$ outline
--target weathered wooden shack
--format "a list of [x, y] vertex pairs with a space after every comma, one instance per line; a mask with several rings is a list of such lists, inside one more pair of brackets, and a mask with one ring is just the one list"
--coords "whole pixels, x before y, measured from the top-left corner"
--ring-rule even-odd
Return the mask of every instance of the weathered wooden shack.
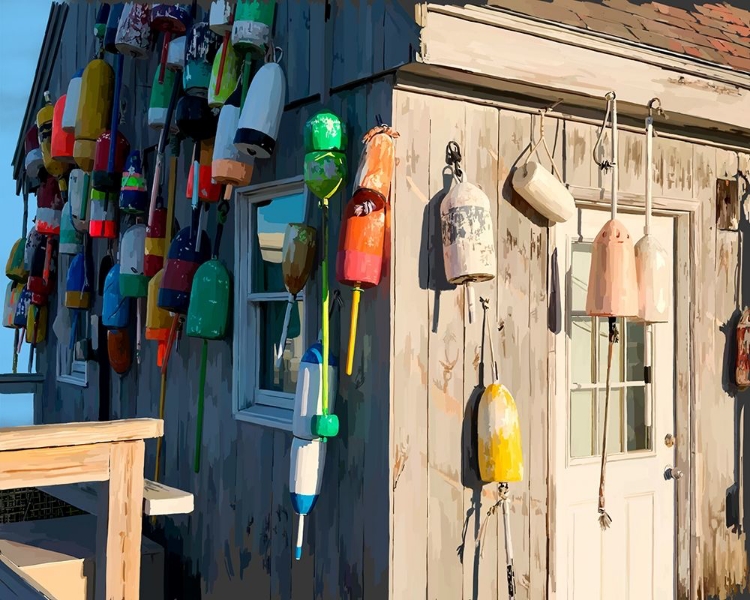
[[[740, 598], [750, 593], [746, 495], [747, 395], [734, 385], [735, 326], [750, 294], [744, 279], [746, 215], [732, 228], [719, 227], [717, 179], [737, 181], [733, 210], [745, 199], [750, 161], [750, 13], [733, 3], [556, 0], [551, 2], [500, 0], [472, 5], [383, 0], [279, 1], [273, 33], [289, 88], [276, 151], [271, 159], [257, 161], [252, 183], [234, 195], [220, 256], [234, 274], [232, 335], [210, 344], [201, 471], [192, 471], [200, 341], [183, 336], [170, 363], [166, 403], [162, 482], [195, 494], [194, 513], [145, 522], [145, 533], [167, 549], [165, 598], [506, 599], [504, 525], [494, 512], [498, 489], [480, 482], [475, 472], [472, 421], [478, 395], [491, 376], [482, 366], [483, 320], [468, 321], [463, 289], [446, 283], [442, 261], [439, 206], [452, 181], [446, 168], [446, 145], [458, 143], [466, 179], [480, 186], [492, 202], [497, 258], [496, 278], [474, 286], [478, 297], [488, 299], [501, 379], [516, 398], [522, 424], [525, 479], [509, 487], [518, 597], [531, 599]], [[275, 372], [268, 360], [287, 295], [269, 278], [280, 248], [278, 224], [304, 218], [302, 125], [323, 106], [335, 111], [350, 129], [347, 156], [352, 170], [361, 152], [361, 138], [379, 116], [398, 131], [384, 275], [379, 286], [363, 293], [354, 374], [339, 374], [336, 409], [342, 433], [329, 443], [323, 487], [299, 563], [291, 557], [297, 523], [289, 499], [292, 377]], [[607, 499], [614, 526], [604, 533], [595, 522], [607, 323], [583, 312], [591, 241], [609, 214], [610, 177], [597, 166], [594, 153], [609, 90], [616, 91], [620, 116], [619, 189], [621, 219], [636, 240], [642, 233], [645, 180], [645, 120], [649, 100], [658, 96], [666, 115], [654, 117], [654, 232], [670, 252], [673, 290], [671, 321], [654, 329], [654, 406], [644, 401], [642, 325], [623, 321], [616, 365]], [[115, 375], [101, 354], [75, 361], [52, 328], [36, 364], [47, 380], [35, 400], [39, 423], [157, 416], [159, 381], [155, 345], [144, 341], [140, 359], [125, 376]], [[27, 130], [46, 90], [57, 98], [94, 53], [94, 3], [54, 4], [22, 133]], [[545, 139], [579, 212], [569, 222], [552, 226], [513, 191], [510, 179], [539, 135], [543, 113]], [[145, 127], [150, 87], [159, 58], [155, 50], [148, 60], [125, 60], [122, 127], [133, 147], [145, 151], [150, 175], [157, 133]], [[318, 334], [321, 272], [315, 269], [301, 301], [290, 365]], [[333, 316], [332, 339], [340, 357], [346, 353], [351, 292], [331, 277], [330, 286], [341, 291], [344, 308]], [[183, 224], [190, 218], [185, 191], [191, 146], [185, 141], [179, 163], [176, 217]], [[329, 257], [335, 256], [340, 218], [352, 184], [332, 198]], [[561, 300], [562, 322], [557, 332], [549, 317], [554, 296]], [[154, 472], [155, 447], [147, 446], [146, 473]], [[20, 144], [14, 171], [20, 188], [23, 174]], [[311, 204], [306, 218], [318, 226], [319, 212]], [[96, 265], [108, 248], [95, 241]], [[259, 268], [271, 283], [255, 288]], [[207, 231], [214, 232], [216, 215], [212, 210]], [[682, 477], [664, 477], [672, 466]], [[91, 313], [101, 313], [100, 294]]]

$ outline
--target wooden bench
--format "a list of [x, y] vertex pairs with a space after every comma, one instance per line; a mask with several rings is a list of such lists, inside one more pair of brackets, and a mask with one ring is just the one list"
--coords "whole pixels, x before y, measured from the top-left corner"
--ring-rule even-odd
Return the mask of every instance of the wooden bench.
[[[108, 600], [139, 600], [144, 475], [145, 440], [163, 436], [163, 421], [154, 419], [132, 419], [116, 421], [0, 428], [0, 486], [2, 490], [97, 481], [106, 483], [106, 494], [98, 495], [99, 505], [97, 509], [100, 554], [104, 565], [104, 578], [97, 578], [97, 586]], [[6, 562], [2, 586], [18, 585], [18, 574], [13, 578]], [[45, 598], [45, 592], [37, 590], [37, 598]]]
[[0, 597], [4, 600], [57, 600], [53, 595], [32, 579], [26, 575], [4, 556], [0, 555]]
[[[143, 505], [143, 514], [149, 516], [155, 516], [189, 514], [194, 510], [194, 497], [192, 493], [148, 480], [144, 480]], [[40, 490], [90, 514], [96, 515], [100, 504], [99, 497], [102, 492], [101, 485], [94, 483], [77, 484], [54, 486], [39, 486]]]

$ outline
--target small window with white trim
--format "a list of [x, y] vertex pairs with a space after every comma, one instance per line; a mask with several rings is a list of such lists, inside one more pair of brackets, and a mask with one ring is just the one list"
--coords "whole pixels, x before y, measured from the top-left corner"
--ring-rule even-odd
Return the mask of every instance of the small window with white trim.
[[[64, 254], [58, 254], [57, 279], [57, 314], [63, 327], [60, 327], [59, 335], [57, 339], [57, 381], [85, 387], [88, 381], [87, 361], [83, 355], [90, 336], [90, 311], [74, 311], [66, 307], [64, 303], [67, 274], [73, 256]], [[71, 348], [71, 337], [75, 326], [75, 334]], [[48, 335], [53, 324], [49, 322]]]
[[309, 316], [316, 314], [309, 305], [312, 300], [303, 287], [291, 307], [286, 337], [278, 362], [279, 347], [290, 297], [285, 285], [282, 263], [284, 237], [288, 224], [305, 222], [307, 198], [301, 177], [290, 180], [255, 186], [236, 197], [237, 217], [235, 224], [235, 301], [233, 388], [235, 414], [238, 419], [290, 430], [300, 361], [310, 341], [307, 334]]
[[[585, 310], [592, 245], [587, 242], [575, 242], [572, 246], [572, 256], [570, 274], [568, 363], [570, 387], [569, 392], [569, 455], [571, 459], [579, 459], [601, 455], [601, 442], [605, 408], [609, 337], [609, 319], [588, 316]], [[652, 450], [651, 430], [647, 413], [651, 408], [646, 401], [644, 374], [645, 325], [623, 318], [617, 318], [619, 342], [613, 345], [608, 432], [608, 454], [625, 454]]]

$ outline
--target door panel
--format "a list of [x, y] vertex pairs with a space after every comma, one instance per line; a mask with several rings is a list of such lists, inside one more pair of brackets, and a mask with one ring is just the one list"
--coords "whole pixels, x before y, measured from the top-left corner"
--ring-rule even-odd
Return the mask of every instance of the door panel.
[[[557, 389], [554, 409], [555, 486], [556, 598], [571, 600], [660, 600], [674, 596], [674, 482], [664, 480], [664, 468], [674, 464], [674, 449], [665, 447], [664, 435], [674, 432], [674, 322], [653, 325], [652, 371], [653, 407], [646, 400], [643, 378], [645, 325], [618, 318], [620, 341], [613, 349], [606, 479], [606, 510], [614, 521], [607, 531], [600, 530], [597, 511], [608, 348], [608, 319], [593, 319], [584, 314], [590, 262], [590, 242], [610, 217], [609, 212], [584, 210], [580, 218], [555, 226], [562, 272], [566, 275], [561, 285], [562, 306], [566, 317], [566, 329], [556, 338], [556, 365]], [[653, 217], [652, 232], [671, 255], [673, 247], [673, 218]], [[636, 242], [642, 236], [643, 216], [618, 215]], [[670, 265], [670, 277], [675, 264], [673, 256]]]

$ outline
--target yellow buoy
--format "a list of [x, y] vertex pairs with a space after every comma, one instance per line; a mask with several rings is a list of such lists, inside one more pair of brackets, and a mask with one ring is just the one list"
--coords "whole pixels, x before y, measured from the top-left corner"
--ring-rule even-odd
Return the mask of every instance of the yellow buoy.
[[96, 139], [109, 128], [113, 101], [114, 79], [114, 71], [103, 59], [94, 59], [86, 67], [82, 76], [80, 99], [76, 116], [74, 154], [75, 161], [82, 170], [88, 173], [92, 172], [96, 147]]

